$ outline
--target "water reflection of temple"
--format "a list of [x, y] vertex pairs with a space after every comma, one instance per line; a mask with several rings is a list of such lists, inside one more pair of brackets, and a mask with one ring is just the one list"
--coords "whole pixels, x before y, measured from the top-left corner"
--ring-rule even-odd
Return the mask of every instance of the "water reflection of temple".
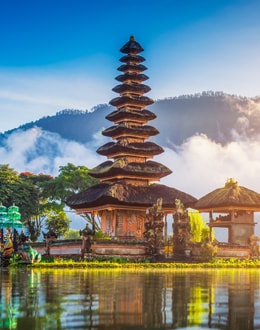
[[67, 270], [45, 271], [5, 271], [0, 272], [1, 280], [1, 288], [0, 292], [1, 302], [0, 315], [2, 328], [9, 323], [9, 328], [24, 329], [41, 329], [88, 328], [117, 330], [126, 329], [168, 329], [192, 327], [245, 330], [256, 329], [260, 327], [260, 312], [258, 307], [260, 303], [259, 288], [260, 273], [256, 270], [222, 270], [211, 270], [156, 272], [92, 271]]
[[[257, 328], [254, 320], [259, 319], [259, 315], [256, 317], [257, 308], [255, 306], [255, 295], [259, 295], [259, 274], [255, 271], [233, 271], [231, 276], [226, 276], [220, 272], [219, 276], [216, 276], [216, 281], [223, 283], [223, 287], [220, 287], [214, 291], [214, 308], [210, 322], [211, 327], [217, 327], [225, 329], [247, 330], [259, 328], [259, 323]], [[255, 280], [257, 276], [258, 280], [256, 282]]]
[[[182, 328], [196, 326], [223, 329], [228, 329], [245, 330], [254, 329], [255, 310], [254, 303], [254, 296], [259, 289], [259, 275], [253, 272], [247, 272], [240, 271], [232, 272], [216, 272], [187, 272], [184, 274], [181, 272], [166, 274], [162, 276], [158, 274], [148, 273], [144, 276], [134, 276], [133, 281], [130, 281], [131, 286], [131, 290], [127, 290], [124, 284], [118, 286], [112, 284], [111, 295], [104, 297], [103, 288], [101, 288], [99, 298], [101, 303], [99, 307], [101, 312], [99, 319], [101, 324], [111, 325], [111, 327], [120, 326], [125, 326], [126, 330], [139, 326], [151, 329], [165, 329]], [[258, 278], [255, 282], [255, 274]], [[242, 281], [243, 286], [239, 285]], [[217, 282], [219, 285], [215, 286]]]

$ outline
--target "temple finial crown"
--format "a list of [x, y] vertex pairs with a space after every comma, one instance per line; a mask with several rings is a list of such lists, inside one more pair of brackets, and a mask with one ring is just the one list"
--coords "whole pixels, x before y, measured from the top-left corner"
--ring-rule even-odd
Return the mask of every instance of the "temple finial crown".
[[130, 41], [135, 41], [135, 38], [132, 34], [130, 37]]

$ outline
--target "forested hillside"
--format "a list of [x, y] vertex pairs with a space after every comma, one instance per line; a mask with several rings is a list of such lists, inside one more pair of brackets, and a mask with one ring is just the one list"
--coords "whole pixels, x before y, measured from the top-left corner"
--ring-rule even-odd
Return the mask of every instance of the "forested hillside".
[[[163, 146], [167, 146], [171, 147], [182, 144], [186, 139], [197, 134], [204, 134], [212, 140], [222, 144], [225, 144], [237, 138], [237, 135], [251, 137], [260, 133], [260, 97], [252, 99], [248, 98], [225, 94], [221, 92], [202, 92], [204, 93], [193, 95], [185, 95], [156, 101], [149, 109], [157, 115], [157, 118], [148, 124], [156, 127], [161, 133], [153, 138], [156, 142]], [[104, 129], [114, 124], [105, 119], [106, 115], [115, 109], [107, 104], [103, 104], [95, 107], [90, 111], [85, 111], [69, 109], [57, 112], [56, 115], [44, 117], [34, 122], [27, 123], [19, 127], [1, 134], [0, 141], [2, 145], [6, 138], [18, 130], [25, 131], [33, 127], [39, 127], [44, 131], [56, 133], [64, 139], [76, 141], [84, 144], [92, 141], [94, 136], [100, 133]]]
[[99, 105], [93, 108], [91, 112], [79, 110], [72, 109], [68, 109], [62, 110], [58, 112], [53, 116], [47, 116], [40, 119], [34, 122], [30, 122], [8, 131], [1, 135], [2, 138], [7, 135], [14, 133], [17, 129], [22, 130], [27, 130], [36, 126], [41, 128], [46, 131], [57, 133], [62, 137], [69, 140], [74, 140], [79, 142], [84, 143], [92, 139], [93, 134], [97, 132], [97, 129], [104, 127], [105, 121], [105, 115], [111, 111], [111, 107], [105, 104], [106, 105]]

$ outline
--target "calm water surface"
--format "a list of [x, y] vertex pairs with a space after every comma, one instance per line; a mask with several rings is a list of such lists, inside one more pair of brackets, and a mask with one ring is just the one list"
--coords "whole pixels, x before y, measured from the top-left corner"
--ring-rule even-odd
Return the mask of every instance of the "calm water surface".
[[12, 270], [0, 269], [1, 283], [0, 329], [21, 329], [25, 330], [52, 329], [107, 329], [111, 330], [164, 329], [232, 329], [237, 330], [260, 329], [260, 292], [259, 288], [260, 272], [256, 270], [240, 270], [180, 271], [145, 271], [139, 272], [79, 270], [38, 270], [24, 269]]

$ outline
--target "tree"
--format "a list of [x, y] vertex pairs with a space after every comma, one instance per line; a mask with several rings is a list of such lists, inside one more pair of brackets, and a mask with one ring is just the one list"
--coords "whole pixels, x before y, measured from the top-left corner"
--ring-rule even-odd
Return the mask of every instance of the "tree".
[[[19, 174], [7, 164], [0, 165], [0, 201], [4, 206], [9, 207], [14, 203], [19, 207], [22, 218], [21, 219], [32, 241], [36, 241], [40, 235], [46, 220], [51, 212], [58, 213], [64, 210], [66, 198], [75, 193], [82, 191], [99, 182], [98, 180], [90, 176], [88, 168], [84, 166], [77, 166], [69, 163], [65, 166], [61, 166], [59, 170], [59, 175], [54, 178], [52, 176], [40, 173], [36, 174], [29, 172], [23, 172]], [[98, 230], [101, 226], [91, 215], [84, 215], [84, 217], [89, 223], [94, 224]]]
[[15, 203], [22, 211], [26, 211], [27, 207], [23, 209], [23, 204], [24, 198], [27, 202], [31, 195], [33, 200], [35, 196], [33, 186], [26, 184], [23, 185], [23, 182], [19, 176], [18, 172], [11, 168], [6, 164], [2, 164], [0, 167], [0, 200], [5, 206], [9, 206]]
[[46, 220], [46, 226], [48, 230], [54, 232], [57, 236], [58, 237], [64, 236], [64, 235], [69, 229], [70, 225], [70, 221], [65, 212], [64, 211], [60, 211], [56, 212], [53, 211], [49, 213]]
[[206, 222], [203, 218], [201, 214], [197, 211], [192, 211], [194, 212], [189, 212], [189, 214], [191, 229], [192, 241], [195, 242], [201, 242], [205, 240], [209, 240], [210, 236], [210, 233], [209, 228], [206, 224]]
[[[64, 206], [68, 197], [76, 193], [79, 193], [96, 184], [100, 181], [94, 178], [89, 175], [89, 169], [84, 166], [77, 166], [69, 162], [66, 166], [60, 166], [59, 171], [59, 175], [46, 183], [45, 188], [48, 196], [53, 200], [58, 201]], [[100, 219], [94, 217], [88, 214], [81, 215], [89, 224], [94, 225], [96, 229], [100, 229]]]
[[19, 210], [21, 214], [21, 220], [26, 228], [27, 225], [27, 221], [37, 214], [37, 192], [32, 182], [23, 180], [23, 179], [15, 170], [11, 168], [6, 164], [2, 164], [0, 167], [0, 200], [2, 204], [8, 207], [14, 204], [19, 207]]
[[81, 237], [79, 231], [80, 230], [73, 229], [69, 229], [64, 235], [64, 239], [70, 240], [71, 239], [81, 239]]
[[54, 199], [58, 200], [62, 203], [65, 203], [67, 197], [75, 193], [83, 191], [93, 185], [97, 184], [99, 181], [89, 175], [89, 169], [84, 166], [77, 166], [69, 162], [66, 166], [60, 166], [59, 171], [59, 175], [52, 180], [46, 183], [46, 188], [48, 188], [48, 195]]
[[52, 176], [40, 173], [41, 174], [34, 174], [30, 172], [24, 172], [20, 173], [21, 180], [22, 178], [23, 185], [27, 185], [33, 187], [34, 191], [34, 197], [31, 201], [31, 207], [33, 211], [29, 213], [25, 211], [24, 216], [24, 223], [26, 227], [31, 240], [36, 241], [39, 237], [41, 233], [43, 227], [48, 214], [52, 211], [58, 211], [62, 209], [60, 205], [54, 201], [51, 201], [47, 198], [48, 194], [46, 188], [46, 182], [52, 180]]
[[36, 241], [40, 235], [47, 213], [51, 210], [56, 209], [60, 206], [44, 197], [47, 194], [44, 188], [44, 183], [52, 179], [51, 175], [39, 174], [37, 175], [30, 172], [23, 172], [19, 174], [7, 164], [2, 164], [0, 167], [0, 200], [7, 208], [13, 204], [17, 205], [21, 214], [21, 220], [31, 240]]

